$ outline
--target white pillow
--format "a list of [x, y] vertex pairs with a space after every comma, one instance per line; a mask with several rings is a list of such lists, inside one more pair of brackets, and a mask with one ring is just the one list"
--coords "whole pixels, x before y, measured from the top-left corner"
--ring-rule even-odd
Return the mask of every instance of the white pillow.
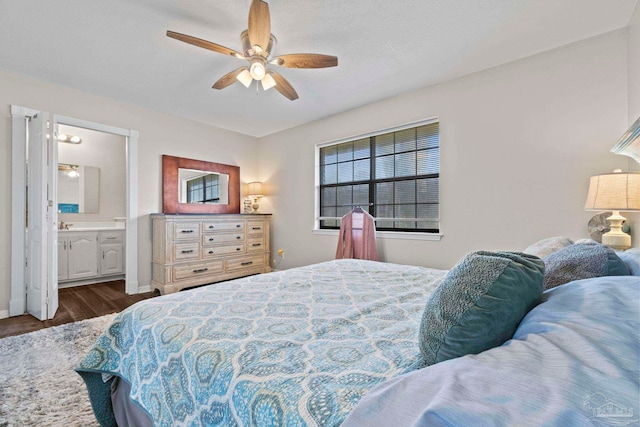
[[562, 249], [573, 244], [573, 241], [566, 237], [556, 236], [557, 237], [552, 237], [541, 240], [533, 244], [528, 247], [523, 251], [524, 253], [536, 256], [540, 258], [544, 258], [549, 255]]

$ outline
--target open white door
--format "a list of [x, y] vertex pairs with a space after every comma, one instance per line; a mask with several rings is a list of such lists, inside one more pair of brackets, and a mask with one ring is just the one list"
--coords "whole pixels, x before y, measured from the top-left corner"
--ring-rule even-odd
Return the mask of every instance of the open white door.
[[47, 300], [47, 283], [48, 279], [47, 256], [48, 245], [47, 200], [46, 190], [47, 186], [47, 145], [46, 128], [47, 122], [42, 112], [30, 118], [28, 125], [28, 148], [27, 161], [28, 189], [27, 208], [28, 212], [27, 219], [28, 248], [26, 277], [27, 281], [27, 312], [40, 320], [48, 319]]
[[47, 184], [47, 197], [48, 201], [47, 208], [47, 222], [48, 246], [47, 250], [49, 258], [48, 263], [48, 298], [47, 305], [48, 319], [52, 319], [55, 315], [59, 306], [58, 287], [58, 243], [57, 192], [58, 162], [58, 123], [54, 114], [50, 123], [50, 132], [48, 132], [47, 143], [48, 158], [47, 171], [48, 175]]

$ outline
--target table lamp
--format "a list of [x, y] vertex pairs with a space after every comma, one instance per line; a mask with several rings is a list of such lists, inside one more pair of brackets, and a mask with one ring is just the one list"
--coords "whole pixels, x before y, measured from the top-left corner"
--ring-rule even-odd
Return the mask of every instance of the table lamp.
[[623, 250], [631, 248], [631, 236], [622, 231], [622, 225], [626, 218], [620, 215], [620, 211], [640, 211], [640, 172], [624, 172], [617, 170], [613, 173], [591, 176], [585, 210], [598, 211], [613, 211], [613, 214], [606, 219], [611, 225], [611, 231], [602, 235], [602, 243], [614, 249]]
[[251, 182], [247, 184], [248, 188], [248, 197], [253, 198], [253, 203], [252, 205], [253, 213], [258, 213], [259, 208], [259, 204], [258, 202], [259, 198], [264, 196], [261, 182]]

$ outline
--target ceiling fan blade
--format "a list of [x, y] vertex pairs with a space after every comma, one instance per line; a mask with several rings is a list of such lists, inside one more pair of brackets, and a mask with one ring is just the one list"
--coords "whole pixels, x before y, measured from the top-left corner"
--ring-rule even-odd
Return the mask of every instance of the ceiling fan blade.
[[180, 41], [222, 54], [234, 56], [243, 59], [244, 57], [242, 54], [234, 50], [202, 39], [187, 35], [171, 31], [167, 31], [166, 36], [176, 39]]
[[248, 70], [248, 67], [244, 66], [232, 71], [228, 73], [222, 77], [217, 81], [215, 83], [212, 88], [220, 90], [225, 88], [229, 86], [237, 81], [237, 76], [245, 70]]
[[290, 68], [320, 68], [333, 67], [338, 65], [338, 59], [336, 56], [332, 56], [319, 54], [303, 54], [289, 54], [277, 56], [273, 60], [269, 61], [272, 64]]
[[279, 74], [270, 70], [269, 74], [271, 74], [276, 83], [275, 89], [279, 92], [284, 96], [292, 101], [298, 99], [298, 95], [295, 90], [287, 80]]
[[267, 3], [261, 0], [253, 0], [250, 8], [248, 20], [248, 35], [252, 47], [256, 45], [260, 47], [264, 52], [268, 47], [271, 34], [269, 5]]

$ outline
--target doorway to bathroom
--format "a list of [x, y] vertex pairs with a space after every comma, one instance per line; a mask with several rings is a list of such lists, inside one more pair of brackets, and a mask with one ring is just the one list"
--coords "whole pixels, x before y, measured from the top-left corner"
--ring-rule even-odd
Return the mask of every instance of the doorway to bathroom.
[[[94, 280], [102, 272], [113, 278], [124, 271], [126, 294], [138, 294], [137, 266], [137, 131], [125, 129], [22, 107], [12, 106], [12, 260], [10, 316], [17, 316], [26, 312], [41, 320], [52, 319], [58, 307], [58, 282], [79, 283]], [[70, 247], [82, 247], [76, 264], [71, 264], [58, 256], [67, 257], [68, 253], [60, 252], [60, 245]], [[122, 147], [105, 150], [89, 147], [89, 140], [107, 140]], [[108, 164], [107, 157], [124, 154], [123, 165]], [[87, 181], [72, 183], [68, 178], [82, 178]], [[85, 149], [73, 151], [71, 146], [78, 148], [86, 142]], [[63, 188], [58, 191], [58, 181], [61, 176]], [[109, 197], [110, 193], [118, 192], [119, 196]], [[72, 235], [79, 238], [71, 243]], [[83, 271], [88, 264], [90, 272]], [[114, 179], [109, 176], [113, 168]], [[61, 272], [65, 279], [59, 280]]]

